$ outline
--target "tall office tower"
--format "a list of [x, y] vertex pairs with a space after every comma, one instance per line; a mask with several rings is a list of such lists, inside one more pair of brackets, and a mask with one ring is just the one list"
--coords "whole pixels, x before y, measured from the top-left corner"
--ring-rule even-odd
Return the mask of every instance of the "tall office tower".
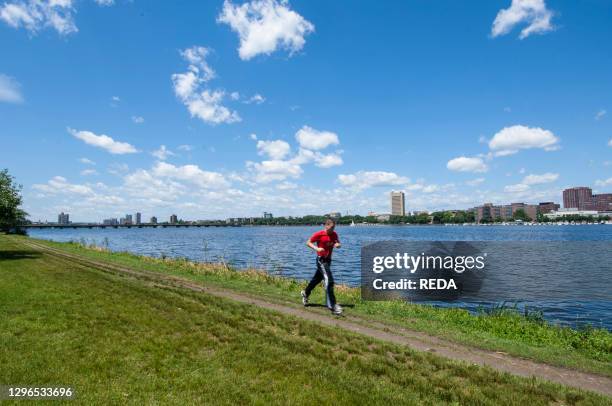
[[58, 215], [58, 224], [63, 225], [69, 224], [70, 223], [69, 219], [69, 215], [67, 212], [66, 214], [62, 212]]
[[563, 190], [563, 204], [564, 208], [576, 208], [580, 210], [588, 209], [586, 208], [591, 205], [592, 199], [592, 189], [587, 187], [575, 187]]
[[139, 212], [137, 212], [135, 216], [135, 221], [137, 225], [141, 224], [141, 213]]
[[391, 214], [399, 216], [405, 216], [405, 196], [404, 192], [400, 191], [391, 191]]

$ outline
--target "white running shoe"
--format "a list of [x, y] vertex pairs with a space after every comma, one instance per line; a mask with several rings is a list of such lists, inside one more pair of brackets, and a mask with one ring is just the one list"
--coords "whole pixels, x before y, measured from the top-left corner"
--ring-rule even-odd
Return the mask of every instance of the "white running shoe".
[[343, 311], [342, 307], [339, 304], [335, 304], [332, 310], [332, 313], [335, 315], [342, 315]]
[[309, 299], [304, 290], [301, 291], [302, 302], [304, 306], [307, 306], [309, 302]]

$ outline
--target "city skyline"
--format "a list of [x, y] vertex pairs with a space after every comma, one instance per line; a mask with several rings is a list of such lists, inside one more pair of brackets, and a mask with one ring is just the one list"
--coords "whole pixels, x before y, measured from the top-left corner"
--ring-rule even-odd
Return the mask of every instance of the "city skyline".
[[[410, 211], [468, 208], [485, 203], [560, 201], [561, 191], [574, 185], [589, 185], [597, 195], [612, 189], [612, 100], [612, 60], [604, 38], [612, 34], [608, 20], [612, 7], [608, 2], [571, 3], [537, 0], [537, 13], [520, 2], [508, 0], [463, 4], [446, 0], [418, 7], [407, 2], [390, 4], [305, 1], [203, 2], [180, 8], [159, 2], [57, 2], [37, 19], [14, 13], [14, 4], [31, 4], [32, 0], [8, 0], [0, 5], [0, 39], [5, 57], [0, 72], [0, 139], [3, 144], [3, 163], [23, 186], [24, 207], [32, 220], [54, 220], [61, 211], [86, 222], [121, 216], [137, 207], [144, 214], [166, 219], [176, 212], [187, 218], [217, 218], [258, 216], [266, 210], [282, 216], [333, 212], [388, 212], [390, 190], [403, 190]], [[260, 37], [249, 29], [262, 23], [271, 37]], [[264, 21], [255, 4], [278, 17]], [[247, 7], [254, 13], [239, 17], [238, 8]]]
[[[517, 210], [522, 209], [528, 217], [535, 219], [540, 214], [554, 213], [558, 216], [577, 214], [589, 215], [596, 212], [612, 215], [612, 193], [606, 193], [594, 195], [591, 188], [582, 186], [575, 186], [563, 190], [561, 203], [551, 201], [534, 203], [516, 202], [495, 203], [487, 202], [468, 208], [446, 208], [437, 212], [452, 211], [473, 211], [478, 222], [483, 218], [508, 220], [513, 218]], [[382, 217], [411, 215], [405, 208], [405, 195], [403, 191], [392, 190], [390, 194], [389, 213], [368, 212], [367, 216], [377, 216]], [[135, 213], [136, 222], [132, 222], [132, 215], [126, 213], [125, 217], [105, 219], [98, 224], [112, 225], [133, 224], [137, 225], [142, 224], [140, 211]], [[240, 219], [257, 218], [250, 216], [235, 216], [222, 219], [188, 219], [183, 221], [219, 221]], [[69, 224], [69, 214], [62, 212], [58, 215], [58, 224]], [[161, 223], [175, 224], [184, 220], [175, 214], [171, 214], [168, 222], [161, 221]], [[342, 217], [341, 212], [330, 212], [322, 216], [334, 218]], [[273, 213], [264, 211], [260, 218], [267, 219], [274, 219]], [[152, 215], [148, 224], [158, 224], [158, 218]], [[423, 212], [415, 209], [412, 214]], [[311, 213], [307, 215], [321, 215], [317, 213]], [[362, 215], [357, 212], [351, 215]], [[346, 215], [350, 217], [347, 210]]]

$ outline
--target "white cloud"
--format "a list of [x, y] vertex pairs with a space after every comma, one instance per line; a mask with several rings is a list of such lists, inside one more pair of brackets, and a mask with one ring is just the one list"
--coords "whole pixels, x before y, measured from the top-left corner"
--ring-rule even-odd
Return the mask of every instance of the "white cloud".
[[335, 145], [339, 144], [339, 140], [337, 134], [329, 131], [319, 131], [308, 126], [304, 126], [294, 135], [301, 147], [311, 150], [319, 150], [324, 149], [331, 145]]
[[259, 140], [257, 143], [257, 148], [259, 155], [267, 155], [270, 159], [275, 160], [281, 160], [287, 156], [290, 152], [290, 145], [285, 141], [281, 140], [267, 141]]
[[257, 140], [258, 138], [256, 134], [255, 133], [251, 133], [249, 136], [249, 138], [253, 140]]
[[528, 192], [532, 195], [528, 196], [531, 198], [535, 198], [536, 194], [534, 192], [531, 188], [532, 185], [537, 185], [555, 182], [559, 178], [559, 174], [555, 173], [546, 173], [538, 175], [536, 174], [531, 174], [524, 177], [521, 183], [515, 184], [504, 187], [504, 192], [518, 195], [517, 197], [521, 196], [521, 194]]
[[265, 155], [271, 159], [259, 163], [251, 162], [246, 163], [248, 169], [254, 173], [254, 180], [258, 183], [265, 183], [273, 181], [282, 181], [288, 178], [299, 178], [303, 172], [302, 165], [313, 163], [318, 167], [325, 168], [342, 165], [341, 150], [326, 154], [311, 149], [323, 149], [330, 145], [339, 143], [337, 135], [330, 132], [321, 132], [305, 126], [297, 132], [295, 137], [300, 145], [297, 154], [289, 158], [288, 157], [291, 152], [290, 144], [283, 140], [266, 141], [258, 139], [255, 134], [250, 134], [250, 138], [257, 141], [258, 155]]
[[86, 185], [70, 184], [66, 178], [59, 176], [55, 176], [45, 184], [34, 184], [32, 187], [36, 190], [47, 193], [51, 194], [66, 193], [74, 194], [82, 196], [86, 196], [93, 195], [94, 191], [90, 187]]
[[595, 120], [599, 120], [604, 117], [607, 113], [608, 112], [604, 109], [602, 109], [598, 111], [595, 116]]
[[80, 172], [80, 174], [83, 176], [96, 175], [99, 173], [96, 170], [92, 169], [85, 169]]
[[140, 116], [132, 116], [131, 118], [133, 122], [137, 124], [141, 124], [145, 122], [144, 118]]
[[291, 160], [292, 163], [299, 165], [301, 165], [309, 163], [314, 162], [316, 166], [323, 168], [329, 168], [329, 167], [341, 165], [343, 161], [340, 155], [341, 151], [337, 151], [334, 153], [327, 154], [323, 154], [317, 151], [312, 151], [308, 149], [303, 148], [299, 148], [298, 154], [294, 156]]
[[241, 121], [240, 117], [236, 111], [232, 111], [222, 104], [226, 92], [219, 90], [202, 89], [202, 85], [215, 77], [215, 72], [209, 65], [206, 60], [211, 50], [204, 47], [195, 46], [181, 51], [181, 55], [189, 64], [187, 72], [174, 74], [172, 76], [172, 80], [176, 96], [185, 104], [192, 117], [197, 117], [206, 122], [211, 124], [230, 123]]
[[222, 174], [215, 172], [201, 170], [197, 165], [174, 166], [165, 162], [157, 162], [151, 171], [152, 175], [163, 178], [186, 181], [203, 188], [221, 188], [228, 187], [229, 184]]
[[22, 0], [3, 4], [0, 8], [0, 19], [10, 26], [17, 29], [22, 27], [31, 32], [35, 33], [44, 28], [52, 28], [62, 35], [73, 33], [78, 31], [73, 19], [73, 15], [74, 9], [72, 0]]
[[485, 180], [485, 178], [481, 177], [480, 178], [476, 178], [472, 180], [466, 181], [465, 183], [470, 186], [477, 186], [484, 182]]
[[605, 187], [612, 186], [612, 177], [604, 180], [597, 180], [595, 181], [595, 185], [599, 187]]
[[109, 165], [108, 170], [109, 173], [120, 176], [121, 175], [128, 172], [129, 171], [129, 167], [127, 164], [123, 163], [113, 163]]
[[610, 139], [608, 143], [608, 146], [611, 147], [612, 147], [612, 139]]
[[111, 100], [114, 102], [119, 102], [121, 101], [120, 97], [116, 96], [112, 96]]
[[259, 183], [265, 183], [273, 181], [281, 181], [290, 178], [299, 178], [303, 172], [301, 166], [290, 161], [276, 160], [267, 160], [259, 163], [253, 162], [247, 162], [247, 168], [255, 172], [255, 181]]
[[228, 24], [238, 35], [240, 40], [239, 55], [242, 60], [248, 60], [260, 54], [268, 55], [280, 48], [286, 49], [292, 54], [302, 49], [305, 43], [304, 37], [314, 31], [314, 25], [289, 8], [288, 1], [268, 0], [255, 0], [239, 5], [235, 5], [226, 0], [222, 10], [217, 19], [218, 22]]
[[329, 168], [335, 166], [339, 166], [343, 164], [343, 160], [339, 154], [321, 154], [317, 153], [315, 157], [315, 165], [322, 168]]
[[101, 6], [110, 6], [114, 5], [114, 0], [95, 0], [96, 3]]
[[527, 26], [521, 30], [519, 37], [521, 39], [527, 38], [530, 34], [542, 34], [554, 29], [551, 21], [553, 14], [547, 7], [544, 0], [512, 0], [510, 7], [499, 11], [493, 23], [491, 33], [493, 37], [507, 34], [516, 26], [524, 22]]
[[447, 163], [447, 167], [449, 170], [463, 172], [485, 172], [489, 169], [481, 157], [468, 157], [462, 156], [449, 160]]
[[225, 94], [223, 91], [215, 91], [204, 90], [200, 94], [185, 102], [192, 117], [197, 117], [206, 122], [214, 124], [225, 123], [232, 123], [241, 121], [240, 117], [236, 111], [232, 111], [221, 104]]
[[353, 187], [359, 189], [364, 189], [372, 187], [385, 186], [397, 186], [409, 184], [409, 179], [392, 172], [378, 171], [359, 171], [353, 174], [342, 174], [338, 175], [338, 181], [344, 186]]
[[97, 164], [93, 161], [87, 158], [80, 158], [79, 161], [80, 162], [84, 164], [91, 165], [95, 165]]
[[152, 155], [160, 160], [166, 160], [169, 156], [173, 156], [176, 154], [171, 151], [167, 149], [165, 145], [161, 145], [159, 149], [152, 152], [151, 155]]
[[215, 71], [211, 68], [206, 59], [210, 54], [211, 50], [208, 48], [200, 46], [195, 46], [185, 49], [180, 52], [181, 56], [189, 63], [189, 71], [197, 74], [199, 79], [203, 81], [208, 81], [216, 77]]
[[240, 93], [235, 91], [233, 92], [231, 92], [230, 95], [229, 95], [232, 100], [239, 100], [240, 98]]
[[559, 138], [554, 135], [551, 131], [536, 127], [529, 127], [521, 125], [516, 125], [504, 128], [495, 134], [489, 142], [489, 148], [494, 152], [495, 156], [501, 156], [510, 155], [515, 153], [522, 149], [540, 148], [549, 151], [558, 149]]
[[264, 103], [266, 99], [262, 95], [258, 94], [256, 94], [244, 102], [247, 104], [260, 104]]
[[284, 181], [286, 182], [282, 182], [276, 185], [276, 188], [279, 190], [289, 190], [296, 189], [298, 185], [292, 182], [290, 182]]
[[101, 148], [113, 154], [125, 154], [138, 152], [135, 147], [128, 143], [116, 141], [109, 136], [103, 134], [101, 135], [97, 135], [89, 131], [79, 131], [69, 128], [68, 127], [68, 132], [76, 138], [85, 142], [86, 144]]
[[534, 185], [539, 184], [550, 183], [555, 181], [559, 178], [559, 174], [555, 173], [545, 173], [540, 175], [532, 174], [526, 176], [522, 181], [523, 184], [528, 185]]
[[525, 184], [520, 183], [520, 184], [511, 185], [505, 186], [504, 191], [508, 193], [517, 193], [524, 192], [528, 190], [529, 190], [530, 186]]
[[189, 152], [193, 150], [195, 148], [191, 145], [183, 144], [184, 145], [180, 145], [176, 148], [180, 151]]
[[0, 102], [15, 103], [23, 103], [23, 97], [20, 90], [21, 86], [15, 79], [4, 74], [0, 74]]

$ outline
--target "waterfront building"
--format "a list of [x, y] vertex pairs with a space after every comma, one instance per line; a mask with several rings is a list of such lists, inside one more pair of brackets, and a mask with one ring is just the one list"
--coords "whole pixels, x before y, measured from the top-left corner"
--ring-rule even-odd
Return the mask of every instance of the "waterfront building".
[[391, 201], [391, 215], [398, 216], [405, 216], [405, 196], [404, 192], [400, 191], [391, 191], [390, 197]]
[[107, 219], [104, 219], [103, 222], [104, 225], [118, 225], [119, 223], [118, 219], [116, 218], [111, 218]]
[[150, 219], [150, 223], [153, 224], [157, 224], [157, 220], [158, 221], [156, 217], [154, 216], [153, 215]]
[[544, 214], [556, 211], [560, 208], [560, 205], [556, 203], [552, 202], [542, 202], [538, 204], [538, 209], [540, 213]]
[[563, 208], [552, 212], [546, 213], [543, 215], [550, 219], [554, 219], [566, 216], [582, 216], [589, 217], [587, 216], [598, 217], [602, 217], [610, 214], [611, 213], [600, 212], [593, 210], [582, 210], [575, 208]]
[[592, 189], [588, 187], [575, 187], [566, 189], [563, 192], [563, 204], [564, 208], [575, 208], [579, 210], [604, 211], [608, 211], [612, 210], [612, 193], [597, 194], [593, 195], [592, 193]]
[[263, 218], [266, 219], [271, 219], [273, 218], [273, 214], [272, 213], [264, 212], [263, 214]]
[[178, 220], [177, 215], [173, 214], [170, 217], [170, 224], [177, 224], [178, 222]]
[[135, 224], [140, 225], [141, 223], [141, 213], [139, 212], [137, 212], [135, 216]]
[[508, 205], [495, 205], [491, 203], [486, 203], [480, 206], [470, 209], [474, 214], [476, 223], [496, 221], [512, 221], [515, 215], [518, 210], [523, 210], [527, 216], [533, 220], [536, 220], [539, 208], [539, 206], [537, 205], [521, 203], [512, 203]]
[[600, 194], [592, 195], [592, 209], [599, 211], [612, 211], [612, 193], [606, 193], [604, 194]]
[[63, 225], [65, 225], [70, 224], [69, 217], [69, 215], [70, 214], [61, 212], [58, 216], [58, 224]]
[[339, 212], [331, 212], [326, 214], [325, 213], [325, 217], [327, 217], [331, 218], [336, 219], [341, 217], [341, 213]]

